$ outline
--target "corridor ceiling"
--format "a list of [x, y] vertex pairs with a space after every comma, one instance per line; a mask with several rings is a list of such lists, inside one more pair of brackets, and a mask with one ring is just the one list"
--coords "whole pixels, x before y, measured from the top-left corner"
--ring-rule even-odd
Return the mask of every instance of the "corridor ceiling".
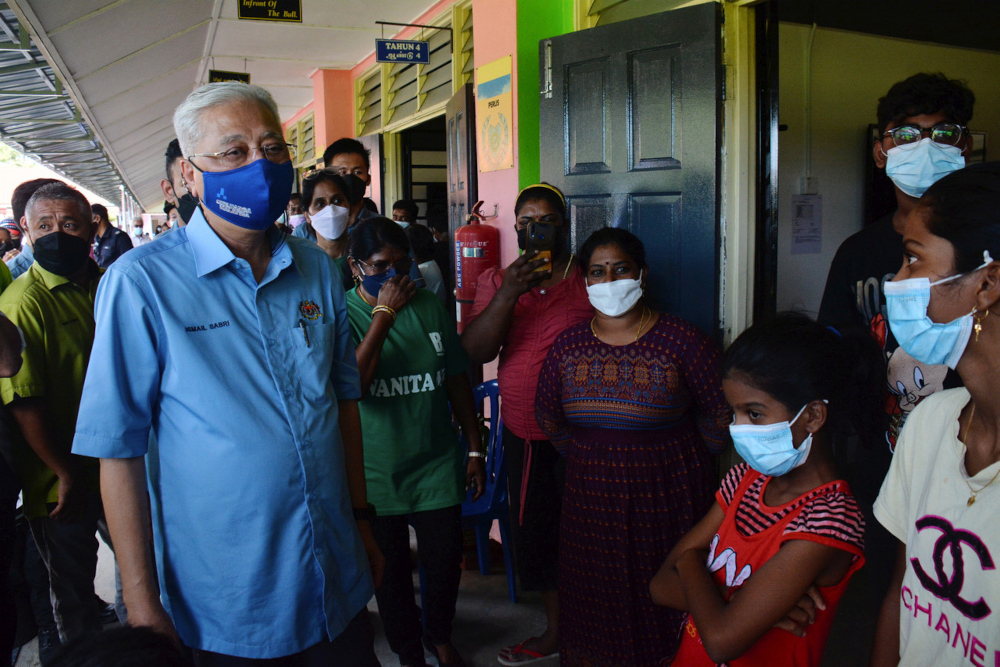
[[[302, 0], [302, 23], [239, 20], [236, 0], [8, 0], [0, 9], [0, 140], [14, 144], [48, 164], [57, 163], [33, 143], [24, 143], [12, 137], [34, 136], [39, 123], [47, 118], [46, 151], [55, 145], [74, 155], [59, 158], [58, 170], [112, 201], [118, 201], [117, 175], [141, 206], [150, 208], [164, 199], [158, 183], [164, 174], [164, 150], [173, 136], [172, 111], [196, 86], [207, 81], [209, 69], [250, 73], [252, 83], [268, 88], [277, 101], [282, 118], [288, 118], [313, 100], [311, 73], [318, 69], [349, 69], [371, 54], [382, 31], [375, 21], [412, 22], [434, 4], [431, 0]], [[7, 91], [27, 92], [28, 82], [47, 97], [12, 97]], [[13, 110], [8, 106], [45, 99], [50, 103]], [[4, 118], [32, 119], [35, 125], [11, 126]], [[18, 31], [20, 24], [29, 28], [30, 46]], [[75, 165], [79, 154], [90, 160]]]

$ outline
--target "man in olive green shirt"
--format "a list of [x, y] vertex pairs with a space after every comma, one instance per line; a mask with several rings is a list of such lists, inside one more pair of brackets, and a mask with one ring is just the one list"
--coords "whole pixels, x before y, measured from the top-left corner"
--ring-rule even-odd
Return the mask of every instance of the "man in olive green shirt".
[[94, 336], [94, 300], [101, 271], [88, 255], [94, 232], [89, 204], [79, 192], [61, 183], [44, 186], [31, 197], [26, 208], [26, 232], [34, 245], [35, 261], [26, 272], [0, 295], [0, 307], [21, 330], [25, 340], [22, 368], [15, 376], [0, 380], [0, 395], [14, 421], [13, 461], [23, 489], [23, 510], [49, 573], [55, 619], [63, 642], [100, 628], [93, 587], [97, 558], [96, 527], [102, 514], [98, 486], [98, 461], [70, 454], [87, 365]]

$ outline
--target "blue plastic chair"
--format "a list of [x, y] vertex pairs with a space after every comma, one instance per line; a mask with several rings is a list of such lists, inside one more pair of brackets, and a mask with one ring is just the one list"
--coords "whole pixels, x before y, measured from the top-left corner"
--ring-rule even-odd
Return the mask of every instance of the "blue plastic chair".
[[[494, 379], [485, 382], [474, 388], [473, 392], [480, 414], [485, 414], [484, 405], [488, 400], [490, 405], [489, 434], [486, 444], [486, 480], [484, 494], [476, 501], [472, 501], [473, 493], [471, 489], [462, 505], [462, 528], [475, 530], [480, 571], [484, 575], [490, 574], [491, 566], [489, 535], [493, 520], [498, 519], [508, 584], [509, 597], [513, 603], [517, 602], [509, 511], [507, 480], [502, 440], [503, 424], [500, 417], [498, 381]], [[419, 567], [419, 582], [422, 598], [425, 588], [425, 569]], [[464, 434], [461, 439], [463, 447], [468, 451], [468, 444]]]
[[[484, 382], [473, 390], [477, 404], [481, 405], [488, 401], [490, 406], [489, 434], [485, 449], [487, 453], [486, 464], [486, 481], [484, 493], [478, 500], [472, 502], [472, 489], [462, 507], [463, 527], [475, 529], [477, 542], [477, 552], [481, 574], [486, 575], [490, 573], [491, 563], [489, 543], [489, 533], [494, 520], [498, 520], [508, 583], [509, 595], [512, 602], [517, 602], [509, 513], [507, 478], [502, 440], [503, 424], [499, 410], [499, 394], [498, 383], [495, 379]], [[468, 445], [463, 434], [463, 444], [467, 449]], [[479, 414], [485, 414], [482, 407]]]

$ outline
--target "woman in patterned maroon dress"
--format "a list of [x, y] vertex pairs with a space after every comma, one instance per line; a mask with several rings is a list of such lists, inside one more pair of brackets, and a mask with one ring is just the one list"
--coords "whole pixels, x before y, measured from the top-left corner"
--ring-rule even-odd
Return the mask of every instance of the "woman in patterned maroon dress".
[[683, 614], [652, 604], [648, 583], [675, 543], [698, 521], [712, 501], [716, 480], [712, 456], [723, 451], [730, 414], [721, 389], [719, 348], [705, 334], [682, 319], [650, 309], [641, 296], [646, 267], [642, 241], [624, 229], [603, 228], [592, 234], [578, 255], [588, 283], [588, 295], [596, 310], [595, 319], [565, 330], [551, 347], [539, 379], [536, 407], [537, 422], [567, 458], [566, 481], [560, 527], [559, 595], [561, 665], [639, 666], [658, 665], [676, 651]]

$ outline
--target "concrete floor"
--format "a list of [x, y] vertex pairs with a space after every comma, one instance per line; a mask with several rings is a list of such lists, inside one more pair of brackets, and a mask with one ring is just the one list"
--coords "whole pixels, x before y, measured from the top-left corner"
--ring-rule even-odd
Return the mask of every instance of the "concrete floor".
[[[471, 667], [497, 666], [496, 657], [499, 650], [544, 630], [544, 615], [540, 597], [536, 594], [521, 594], [517, 605], [509, 601], [502, 559], [494, 558], [493, 574], [484, 577], [476, 570], [463, 572], [453, 631], [453, 643]], [[842, 602], [829, 639], [822, 667], [851, 667], [867, 664], [875, 620], [877, 613], [865, 594], [866, 573], [863, 569], [854, 578]], [[109, 549], [101, 542], [99, 554], [98, 572], [95, 586], [99, 595], [108, 602], [114, 600], [114, 576], [113, 557]], [[372, 599], [369, 608], [376, 635], [376, 650], [383, 667], [395, 667], [400, 664], [386, 642], [375, 603]], [[37, 640], [32, 640], [23, 648], [14, 667], [38, 667]], [[557, 658], [533, 663], [539, 667], [553, 667], [559, 664]], [[435, 665], [436, 661], [427, 654], [428, 665]]]

